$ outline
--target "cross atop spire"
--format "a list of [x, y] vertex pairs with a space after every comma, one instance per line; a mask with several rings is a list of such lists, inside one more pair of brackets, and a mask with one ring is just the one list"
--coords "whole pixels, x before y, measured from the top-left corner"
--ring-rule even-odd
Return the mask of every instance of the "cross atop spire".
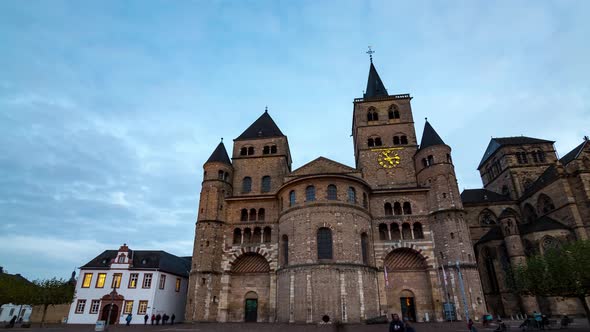
[[371, 64], [372, 62], [372, 54], [373, 54], [376, 52], [372, 50], [370, 45], [369, 47], [368, 45], [368, 51], [365, 53], [369, 54]]

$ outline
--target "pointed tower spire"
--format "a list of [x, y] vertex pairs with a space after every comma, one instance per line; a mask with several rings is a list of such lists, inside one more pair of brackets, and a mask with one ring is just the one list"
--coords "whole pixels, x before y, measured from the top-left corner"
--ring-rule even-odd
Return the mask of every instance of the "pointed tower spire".
[[445, 145], [444, 141], [441, 138], [427, 120], [426, 120], [422, 137], [420, 145], [420, 149], [424, 149], [424, 148], [436, 145]]
[[367, 98], [383, 96], [388, 96], [388, 93], [377, 71], [371, 59], [371, 61], [369, 73], [366, 90], [364, 94], [364, 98]]
[[225, 147], [223, 143], [223, 139], [222, 137], [221, 141], [206, 162], [206, 163], [215, 162], [219, 162], [231, 165], [231, 161], [228, 155]]
[[284, 135], [269, 114], [267, 109], [264, 110], [266, 111], [235, 140], [243, 140], [260, 138], [279, 137], [283, 137]]

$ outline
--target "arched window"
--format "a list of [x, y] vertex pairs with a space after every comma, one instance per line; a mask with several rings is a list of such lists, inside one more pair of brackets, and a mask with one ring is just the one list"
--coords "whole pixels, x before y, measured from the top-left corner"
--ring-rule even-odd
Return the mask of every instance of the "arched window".
[[485, 247], [483, 250], [482, 256], [483, 256], [485, 264], [487, 274], [487, 278], [490, 286], [490, 291], [493, 293], [499, 293], [499, 284], [496, 275], [494, 263], [494, 260], [490, 252], [489, 248]]
[[415, 223], [413, 224], [413, 228], [414, 238], [417, 239], [424, 239], [423, 228], [421, 224], [422, 223]]
[[380, 223], [378, 227], [379, 234], [379, 238], [381, 241], [385, 241], [389, 240], [388, 229], [387, 225], [383, 223]]
[[263, 242], [266, 243], [270, 243], [271, 241], [271, 235], [272, 231], [270, 227], [268, 227], [268, 226], [264, 228], [263, 233]]
[[373, 138], [369, 138], [368, 141], [368, 146], [371, 147], [375, 146], [374, 141], [374, 139]]
[[247, 221], [248, 219], [248, 210], [246, 209], [242, 209], [241, 211], [241, 215], [240, 220], [243, 221]]
[[269, 176], [263, 176], [261, 182], [261, 191], [264, 192], [269, 192], [271, 188], [271, 177]]
[[480, 224], [484, 226], [488, 226], [496, 224], [496, 218], [494, 214], [490, 211], [486, 209], [487, 210], [483, 210], [480, 214], [479, 219]]
[[407, 215], [413, 214], [412, 213], [411, 204], [408, 202], [404, 202], [403, 205], [403, 213]]
[[264, 146], [263, 151], [263, 155], [269, 154], [270, 152], [270, 147], [268, 146]]
[[296, 195], [294, 190], [292, 190], [291, 192], [290, 190], [289, 197], [289, 206], [294, 206], [296, 203]]
[[404, 240], [408, 240], [412, 239], [412, 237], [411, 228], [409, 223], [403, 223], [402, 226], [402, 236]]
[[315, 187], [310, 185], [311, 186], [306, 187], [306, 201], [314, 201], [316, 200], [315, 191]]
[[244, 231], [243, 238], [243, 243], [251, 243], [251, 236], [252, 238], [251, 230], [250, 228], [246, 228]]
[[401, 238], [401, 234], [400, 232], [399, 225], [395, 223], [392, 223], [390, 226], [391, 240], [400, 240]]
[[348, 202], [351, 203], [356, 204], [357, 200], [356, 196], [356, 192], [355, 188], [351, 187], [349, 187], [348, 190]]
[[318, 259], [333, 259], [332, 246], [332, 234], [330, 228], [323, 227], [318, 229], [317, 234], [317, 249]]
[[407, 145], [408, 143], [408, 141], [407, 136], [403, 135], [400, 138], [400, 143], [403, 145]]
[[250, 208], [249, 215], [249, 221], [255, 221], [256, 219], [256, 214], [257, 216], [256, 209], [252, 208], [251, 210]]
[[271, 153], [272, 154], [276, 154], [277, 152], [277, 146], [273, 145], [270, 147]]
[[258, 244], [256, 243], [261, 243], [262, 237], [262, 233], [261, 228], [257, 227], [254, 230], [252, 239], [252, 243]]
[[254, 147], [248, 147], [248, 153], [246, 154], [250, 155], [254, 155]]
[[393, 215], [393, 209], [391, 203], [388, 202], [384, 204], [384, 212], [386, 216], [389, 215]]
[[554, 250], [559, 249], [561, 245], [559, 241], [555, 238], [550, 236], [547, 236], [542, 239], [541, 245], [543, 250], [543, 254], [545, 254], [550, 250]]
[[375, 142], [375, 146], [382, 146], [382, 142], [380, 137], [376, 137], [374, 140]]
[[368, 203], [367, 194], [365, 193], [363, 193], [363, 206], [364, 208], [368, 208]]
[[366, 233], [362, 233], [361, 236], [361, 255], [363, 264], [368, 264], [368, 236]]
[[223, 180], [224, 178], [224, 172], [223, 170], [219, 170], [218, 173], [218, 178], [219, 180]]
[[264, 208], [260, 208], [258, 211], [258, 220], [260, 221], [264, 221], [265, 219], [265, 210]]
[[428, 166], [432, 166], [434, 163], [434, 159], [433, 155], [429, 155], [427, 158], [428, 164]]
[[247, 193], [251, 192], [251, 189], [252, 181], [250, 177], [245, 177], [243, 178], [242, 187], [242, 191], [243, 193]]
[[238, 245], [241, 244], [242, 239], [242, 235], [241, 230], [240, 228], [235, 228], [233, 234], [233, 243], [234, 245]]
[[392, 105], [389, 109], [388, 114], [389, 119], [399, 119], [400, 117], [400, 115], [398, 109], [396, 105]]
[[240, 155], [244, 156], [247, 155], [247, 147], [242, 147], [240, 150]]
[[516, 153], [517, 161], [520, 164], [527, 164], [528, 162], [528, 158], [526, 152], [518, 152]]
[[337, 200], [337, 188], [335, 185], [331, 184], [327, 186], [327, 199], [330, 200]]
[[429, 166], [426, 158], [423, 158], [422, 161], [424, 167], [428, 167]]
[[367, 120], [370, 121], [377, 121], [378, 119], [378, 114], [376, 110], [377, 109], [370, 107], [367, 114]]
[[544, 151], [539, 150], [538, 152], [537, 150], [537, 157], [538, 155], [539, 162], [545, 162], [546, 160]]
[[402, 208], [400, 203], [399, 202], [395, 202], [393, 207], [394, 213], [394, 215], [401, 215], [402, 213]]
[[395, 145], [399, 145], [400, 143], [400, 138], [398, 136], [394, 136], [393, 139], [393, 144]]
[[225, 172], [224, 175], [224, 181], [228, 181], [229, 179], [229, 173]]
[[544, 194], [541, 194], [538, 199], [537, 207], [539, 212], [539, 214], [545, 214], [555, 209], [555, 207], [550, 197]]
[[281, 240], [282, 244], [282, 248], [281, 246], [282, 251], [282, 255], [283, 265], [288, 265], [289, 258], [288, 251], [289, 243], [288, 237], [287, 235], [283, 235]]

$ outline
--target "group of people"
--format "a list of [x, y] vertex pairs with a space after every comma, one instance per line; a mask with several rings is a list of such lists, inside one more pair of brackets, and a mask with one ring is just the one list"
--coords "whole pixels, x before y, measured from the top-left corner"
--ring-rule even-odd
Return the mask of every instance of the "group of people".
[[[152, 314], [151, 317], [151, 325], [154, 325], [154, 321], [156, 326], [157, 325], [159, 325], [160, 321], [162, 321], [162, 325], [166, 325], [169, 320], [170, 320], [170, 325], [174, 324], [175, 317], [176, 319], [175, 314], [172, 314], [172, 316], [169, 316], [165, 313], [163, 315], [157, 314]], [[147, 325], [147, 323], [150, 318], [150, 317], [147, 313], [144, 317], [144, 325]]]
[[415, 330], [412, 326], [411, 327], [409, 322], [407, 319], [405, 322], [401, 320], [398, 314], [392, 314], [392, 320], [390, 323], [389, 328], [389, 332], [415, 332]]

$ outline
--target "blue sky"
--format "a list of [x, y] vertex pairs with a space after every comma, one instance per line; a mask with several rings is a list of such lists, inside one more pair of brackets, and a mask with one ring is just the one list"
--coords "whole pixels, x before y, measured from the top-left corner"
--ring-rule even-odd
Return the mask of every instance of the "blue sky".
[[555, 140], [558, 153], [564, 155], [590, 133], [590, 43], [590, 1], [413, 1], [406, 3], [390, 1], [79, 1], [12, 1], [0, 1], [0, 252], [0, 264], [11, 273], [20, 273], [29, 278], [68, 277], [71, 271], [104, 250], [128, 243], [132, 249], [162, 249], [178, 255], [191, 255], [203, 163], [223, 136], [227, 145], [264, 111], [265, 106], [289, 140], [295, 168], [321, 155], [354, 166], [350, 132], [353, 98], [362, 96], [368, 73], [367, 45], [375, 48], [374, 62], [390, 94], [410, 93], [419, 138], [426, 117], [453, 151], [460, 189], [482, 186], [476, 168], [490, 137], [523, 135]]

